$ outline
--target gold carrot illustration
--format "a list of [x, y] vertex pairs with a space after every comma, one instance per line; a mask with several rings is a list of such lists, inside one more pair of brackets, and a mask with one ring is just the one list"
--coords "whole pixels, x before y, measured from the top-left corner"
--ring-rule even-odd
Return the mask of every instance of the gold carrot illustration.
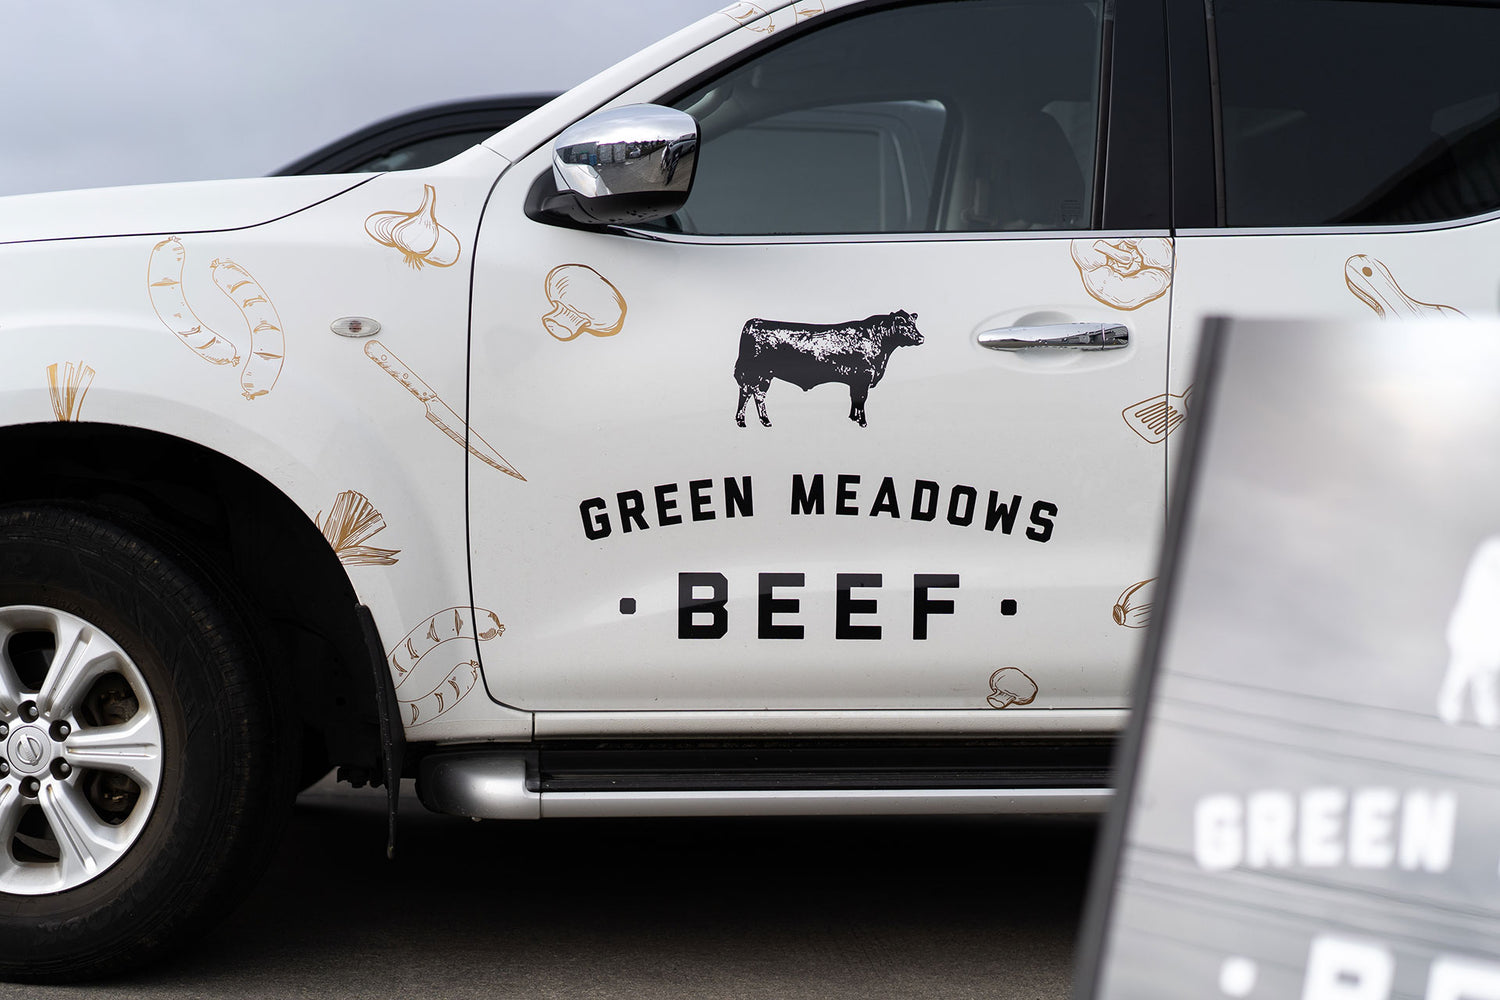
[[406, 681], [420, 661], [438, 646], [451, 640], [466, 638], [481, 642], [491, 640], [502, 636], [506, 628], [492, 610], [451, 607], [438, 612], [411, 630], [389, 653], [388, 660], [397, 678], [396, 685], [397, 689]]
[[273, 304], [263, 289], [248, 271], [230, 259], [214, 259], [210, 265], [214, 284], [235, 304], [250, 331], [250, 349], [249, 360], [240, 377], [243, 396], [249, 401], [272, 391], [284, 364], [285, 340], [281, 322]]
[[338, 494], [325, 521], [321, 510], [314, 519], [316, 524], [344, 565], [394, 565], [399, 549], [383, 549], [363, 544], [370, 538], [386, 528], [386, 523], [382, 515], [364, 495], [356, 491], [348, 490]]
[[1347, 259], [1344, 270], [1346, 285], [1353, 294], [1383, 318], [1421, 318], [1435, 316], [1448, 316], [1465, 317], [1463, 312], [1451, 306], [1420, 301], [1407, 294], [1396, 281], [1385, 263], [1367, 255], [1357, 254]]
[[1086, 290], [1093, 298], [1113, 308], [1130, 311], [1158, 298], [1171, 286], [1172, 242], [1164, 238], [1072, 240], [1070, 249]]
[[79, 360], [76, 364], [72, 362], [58, 363], [47, 366], [46, 372], [52, 408], [56, 421], [74, 421], [79, 419], [83, 399], [96, 375], [94, 369]]
[[1192, 386], [1188, 386], [1182, 394], [1163, 393], [1127, 406], [1122, 412], [1123, 418], [1132, 431], [1152, 445], [1160, 443], [1186, 419]]
[[441, 683], [420, 698], [400, 703], [407, 713], [406, 726], [415, 726], [433, 721], [450, 710], [474, 689], [478, 681], [480, 670], [478, 662], [473, 660], [465, 660], [454, 667]]
[[202, 322], [187, 303], [182, 284], [185, 256], [185, 249], [178, 238], [171, 237], [156, 244], [151, 253], [148, 265], [148, 291], [153, 307], [161, 322], [198, 356], [214, 365], [239, 364], [240, 357], [234, 344]]
[[461, 246], [455, 234], [437, 222], [435, 210], [435, 188], [431, 185], [425, 185], [421, 205], [414, 211], [385, 211], [373, 213], [365, 220], [365, 231], [378, 243], [399, 250], [410, 267], [419, 270], [425, 264], [437, 267], [449, 267], [457, 261], [461, 253]]
[[[377, 339], [366, 342], [364, 353], [426, 406], [427, 419], [453, 441], [464, 447], [475, 457], [498, 470], [523, 481], [524, 477], [444, 402], [430, 386], [417, 376]], [[470, 438], [465, 441], [465, 430]]]

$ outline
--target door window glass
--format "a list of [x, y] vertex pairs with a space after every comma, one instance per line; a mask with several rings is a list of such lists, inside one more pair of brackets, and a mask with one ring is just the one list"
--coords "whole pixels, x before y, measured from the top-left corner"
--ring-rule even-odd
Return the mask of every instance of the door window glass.
[[952, 0], [882, 10], [828, 23], [768, 50], [675, 102], [699, 121], [702, 137], [693, 191], [684, 209], [659, 227], [713, 235], [826, 234], [1077, 229], [1090, 227], [1097, 123], [1100, 34], [1099, 4], [1040, 0]]
[[1238, 227], [1399, 224], [1461, 218], [1500, 208], [1500, 30], [1500, 9], [1427, 3], [1393, 3], [1364, 0], [1214, 0], [1222, 121], [1225, 222]]

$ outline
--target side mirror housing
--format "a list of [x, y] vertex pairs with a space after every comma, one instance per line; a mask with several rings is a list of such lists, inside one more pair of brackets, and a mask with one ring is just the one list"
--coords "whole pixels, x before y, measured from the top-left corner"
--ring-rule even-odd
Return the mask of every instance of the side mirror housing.
[[560, 215], [577, 223], [593, 226], [640, 223], [662, 218], [680, 210], [687, 200], [695, 172], [699, 133], [696, 121], [684, 111], [642, 103], [593, 113], [563, 131], [554, 141], [552, 178], [557, 193], [542, 198], [537, 208], [540, 215]]

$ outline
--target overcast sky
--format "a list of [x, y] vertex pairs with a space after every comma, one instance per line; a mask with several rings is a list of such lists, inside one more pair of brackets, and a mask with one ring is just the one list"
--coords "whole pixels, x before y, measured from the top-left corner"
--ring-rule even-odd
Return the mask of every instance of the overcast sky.
[[443, 0], [421, 3], [366, 0], [246, 0], [234, 4], [179, 0], [55, 0], [45, 3], [0, 0], [0, 195], [106, 185], [248, 176], [267, 173], [352, 130], [399, 111], [449, 99], [565, 89], [725, 4], [725, 0]]

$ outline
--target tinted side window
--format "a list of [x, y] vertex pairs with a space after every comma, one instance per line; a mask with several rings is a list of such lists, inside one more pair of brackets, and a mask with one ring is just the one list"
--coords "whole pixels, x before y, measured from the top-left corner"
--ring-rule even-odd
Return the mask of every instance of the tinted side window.
[[1466, 217], [1500, 208], [1500, 48], [1500, 9], [1427, 3], [1394, 3], [1353, 0], [1214, 0], [1222, 118], [1225, 220], [1231, 227], [1417, 223]]
[[1087, 228], [1091, 222], [1100, 38], [1099, 4], [1049, 0], [953, 0], [882, 10], [824, 24], [773, 47], [676, 103], [697, 117], [703, 134], [693, 191], [683, 211], [665, 226], [693, 233], [723, 235], [830, 234]]

